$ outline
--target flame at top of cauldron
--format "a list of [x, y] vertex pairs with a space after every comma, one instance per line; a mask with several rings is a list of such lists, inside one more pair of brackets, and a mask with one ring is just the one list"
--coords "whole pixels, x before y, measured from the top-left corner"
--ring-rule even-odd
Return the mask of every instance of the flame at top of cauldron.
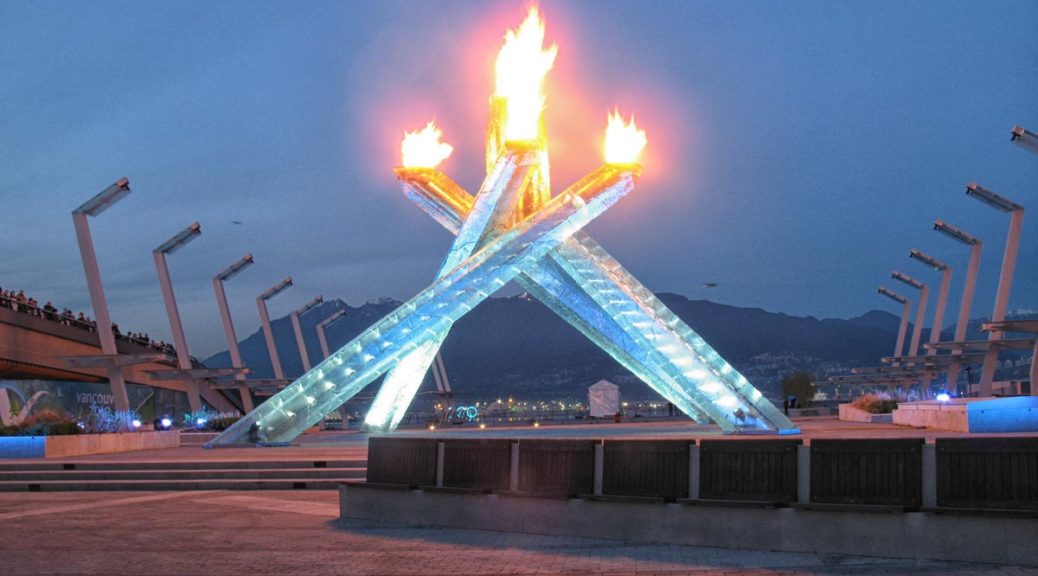
[[414, 132], [406, 132], [401, 146], [403, 166], [411, 168], [434, 168], [453, 153], [453, 146], [441, 141], [442, 132], [431, 120], [422, 130]]
[[509, 30], [505, 36], [505, 42], [498, 55], [496, 62], [496, 86], [495, 95], [507, 99], [507, 118], [505, 128], [505, 139], [509, 141], [533, 140], [538, 136], [540, 115], [544, 107], [545, 99], [544, 83], [547, 72], [552, 68], [558, 49], [556, 45], [543, 49], [545, 27], [536, 7], [531, 7], [526, 18], [517, 30]]
[[644, 130], [640, 129], [635, 125], [633, 115], [629, 123], [625, 123], [617, 110], [609, 115], [605, 141], [605, 161], [610, 164], [638, 164], [641, 152], [647, 143], [647, 138]]

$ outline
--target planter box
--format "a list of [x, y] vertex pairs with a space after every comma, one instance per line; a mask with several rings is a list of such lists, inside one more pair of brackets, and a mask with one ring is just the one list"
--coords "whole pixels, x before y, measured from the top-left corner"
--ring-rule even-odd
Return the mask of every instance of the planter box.
[[1038, 431], [1038, 396], [1020, 396], [1003, 398], [956, 398], [946, 402], [933, 401], [924, 401], [900, 404], [898, 409], [894, 412], [894, 424], [970, 433], [1032, 432]]
[[171, 431], [98, 434], [86, 434], [63, 436], [0, 437], [0, 459], [21, 458], [56, 458], [80, 456], [85, 455], [180, 447], [180, 430]]
[[870, 423], [893, 423], [893, 416], [891, 413], [881, 414], [875, 414], [856, 408], [849, 404], [839, 404], [839, 420], [844, 421]]

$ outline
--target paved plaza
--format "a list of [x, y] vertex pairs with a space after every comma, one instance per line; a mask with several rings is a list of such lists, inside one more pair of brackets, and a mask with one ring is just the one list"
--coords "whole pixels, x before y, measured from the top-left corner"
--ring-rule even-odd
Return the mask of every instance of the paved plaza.
[[1037, 575], [1038, 569], [974, 564], [657, 545], [626, 545], [619, 541], [435, 528], [416, 528], [369, 522], [338, 522], [338, 493], [315, 491], [213, 492], [209, 492], [0, 494], [0, 518], [5, 536], [0, 540], [0, 573], [14, 575], [218, 575], [229, 574], [266, 575], [419, 575], [632, 574], [763, 575], [842, 574], [894, 576], [898, 574], [1003, 575]]

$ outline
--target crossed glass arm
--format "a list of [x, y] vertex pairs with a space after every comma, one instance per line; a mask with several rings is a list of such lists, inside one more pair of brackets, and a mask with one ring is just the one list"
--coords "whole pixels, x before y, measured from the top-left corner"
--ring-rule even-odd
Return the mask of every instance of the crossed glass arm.
[[[525, 269], [515, 279], [517, 283], [693, 419], [716, 422], [726, 433], [746, 428], [796, 432], [791, 422], [714, 350], [585, 233], [579, 231], [535, 265]], [[474, 198], [437, 169], [397, 169], [405, 194], [458, 238], [472, 232], [471, 221], [481, 226], [494, 218], [484, 211], [483, 189]], [[392, 430], [399, 424], [440, 344], [431, 342], [414, 356], [425, 355], [425, 360], [403, 363], [388, 374], [365, 421], [370, 428]], [[456, 240], [452, 254], [466, 245]]]
[[[392, 367], [405, 367], [423, 359], [423, 355], [414, 353], [439, 345], [454, 322], [514, 278], [523, 270], [533, 266], [564, 241], [633, 189], [637, 173], [631, 168], [604, 166], [537, 208], [529, 215], [483, 242], [477, 239], [472, 252], [427, 288], [376, 323], [284, 389], [238, 421], [206, 446], [213, 446], [255, 442], [288, 442], [346, 402], [367, 385]], [[515, 202], [531, 184], [538, 168], [539, 154], [509, 150], [502, 154], [481, 190], [494, 202]]]

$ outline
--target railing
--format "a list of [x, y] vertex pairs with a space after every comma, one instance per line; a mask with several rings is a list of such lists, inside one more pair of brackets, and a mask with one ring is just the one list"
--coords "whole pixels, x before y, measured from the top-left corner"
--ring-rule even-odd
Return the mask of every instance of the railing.
[[[81, 319], [68, 311], [62, 312], [53, 307], [49, 309], [28, 303], [11, 296], [0, 296], [0, 308], [4, 308], [85, 331], [93, 333], [97, 332], [96, 322], [88, 319]], [[166, 343], [124, 334], [113, 330], [114, 337], [119, 340], [169, 354], [176, 354], [174, 346]]]
[[923, 438], [859, 440], [814, 440], [806, 447], [800, 439], [688, 440], [604, 440], [400, 438], [382, 437], [370, 439], [368, 481], [429, 489], [441, 488], [477, 492], [520, 493], [558, 497], [635, 498], [705, 504], [746, 503], [757, 505], [851, 509], [952, 510], [957, 508], [1028, 511], [1038, 510], [1038, 438], [980, 438], [940, 439], [927, 446]]

